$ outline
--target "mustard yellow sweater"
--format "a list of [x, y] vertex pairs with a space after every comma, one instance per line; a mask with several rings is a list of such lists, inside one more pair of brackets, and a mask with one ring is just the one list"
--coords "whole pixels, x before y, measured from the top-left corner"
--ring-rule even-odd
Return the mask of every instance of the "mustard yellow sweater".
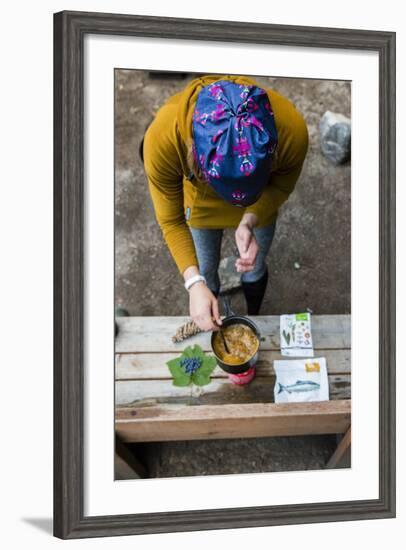
[[191, 265], [198, 265], [194, 244], [188, 226], [200, 228], [216, 228], [237, 227], [244, 213], [249, 212], [255, 213], [258, 218], [258, 228], [276, 221], [278, 208], [287, 200], [299, 177], [308, 147], [308, 134], [306, 125], [302, 116], [288, 99], [270, 89], [266, 89], [274, 114], [278, 135], [278, 144], [268, 183], [258, 201], [249, 207], [243, 208], [226, 203], [206, 182], [197, 180], [189, 181], [190, 167], [187, 162], [188, 146], [192, 139], [192, 116], [198, 93], [203, 86], [220, 79], [227, 79], [242, 84], [246, 83], [261, 86], [254, 80], [246, 76], [223, 75], [208, 75], [191, 80], [183, 90], [170, 97], [159, 110], [146, 132], [144, 142], [144, 164], [156, 217], [162, 231], [165, 240], [181, 274]]

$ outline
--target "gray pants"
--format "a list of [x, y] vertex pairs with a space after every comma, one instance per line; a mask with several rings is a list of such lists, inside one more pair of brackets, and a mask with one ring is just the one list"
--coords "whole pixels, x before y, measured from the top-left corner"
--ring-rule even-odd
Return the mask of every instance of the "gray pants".
[[[218, 273], [218, 269], [220, 260], [221, 245], [223, 229], [202, 229], [190, 227], [194, 243], [199, 264], [200, 273], [206, 278], [208, 286], [212, 292], [218, 293], [220, 289], [220, 281]], [[253, 231], [259, 247], [255, 265], [253, 270], [241, 274], [241, 280], [245, 282], [254, 282], [260, 279], [266, 273], [266, 265], [265, 261], [272, 242], [276, 226], [276, 222], [265, 227], [258, 228], [254, 228]]]

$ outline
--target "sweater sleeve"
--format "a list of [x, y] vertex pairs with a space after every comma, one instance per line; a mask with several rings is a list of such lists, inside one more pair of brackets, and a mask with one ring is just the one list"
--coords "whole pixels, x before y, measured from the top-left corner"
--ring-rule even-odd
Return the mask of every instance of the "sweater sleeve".
[[198, 265], [193, 239], [185, 220], [183, 204], [183, 174], [176, 149], [167, 132], [168, 122], [157, 117], [145, 133], [143, 150], [144, 156], [144, 165], [148, 180], [149, 189], [157, 221], [161, 229], [170, 252], [181, 274], [191, 265]]
[[269, 181], [259, 199], [252, 205], [245, 208], [245, 212], [254, 213], [258, 218], [258, 225], [261, 225], [261, 220], [276, 212], [287, 199], [292, 192], [300, 175], [308, 147], [308, 133], [306, 124], [302, 116], [296, 110], [294, 124], [289, 130], [284, 129], [282, 133], [283, 146], [278, 154], [278, 162], [277, 169], [272, 173]]

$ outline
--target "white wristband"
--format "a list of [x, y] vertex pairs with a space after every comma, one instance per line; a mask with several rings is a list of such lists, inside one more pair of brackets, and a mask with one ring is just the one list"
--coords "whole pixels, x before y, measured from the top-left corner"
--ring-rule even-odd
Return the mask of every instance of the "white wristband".
[[208, 283], [207, 282], [204, 276], [200, 275], [196, 275], [186, 280], [188, 281], [186, 281], [184, 284], [186, 290], [189, 290], [192, 285], [198, 282], [203, 281], [204, 283]]

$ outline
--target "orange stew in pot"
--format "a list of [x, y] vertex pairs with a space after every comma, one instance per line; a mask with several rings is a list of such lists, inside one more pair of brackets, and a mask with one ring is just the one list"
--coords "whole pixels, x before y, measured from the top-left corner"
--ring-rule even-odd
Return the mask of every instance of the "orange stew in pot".
[[221, 336], [218, 331], [215, 333], [213, 341], [213, 347], [216, 354], [221, 361], [228, 364], [235, 365], [243, 363], [249, 360], [256, 352], [259, 346], [259, 342], [258, 338], [252, 329], [246, 325], [242, 324], [233, 324], [222, 329], [229, 349], [231, 353], [227, 353]]

